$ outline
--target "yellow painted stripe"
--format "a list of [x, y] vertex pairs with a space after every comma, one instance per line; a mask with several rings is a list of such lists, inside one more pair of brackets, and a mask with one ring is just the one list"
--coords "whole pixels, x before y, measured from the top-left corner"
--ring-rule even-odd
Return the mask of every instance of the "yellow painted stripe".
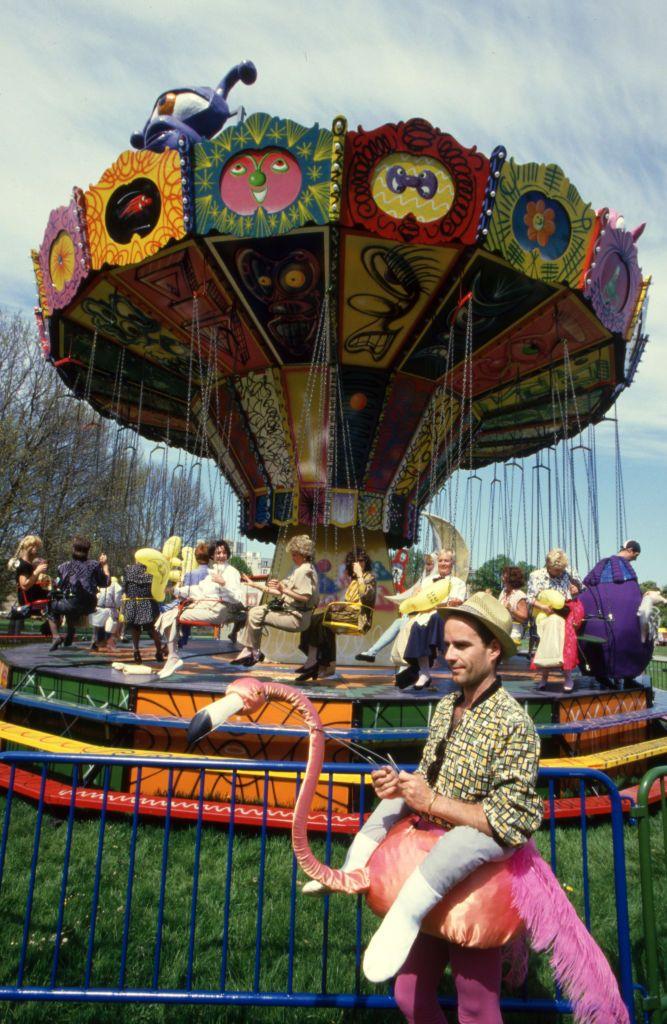
[[[175, 758], [200, 758], [213, 761], [233, 761], [234, 759], [164, 751], [149, 751], [130, 748], [107, 747], [57, 736], [22, 726], [0, 721], [0, 739], [36, 750], [60, 754], [117, 755], [141, 758], [148, 756], [160, 758], [167, 762]], [[667, 737], [606, 751], [578, 756], [540, 760], [540, 767], [551, 768], [586, 768], [606, 770], [657, 756], [667, 755]], [[362, 776], [358, 773], [335, 774], [331, 777], [336, 784], [360, 783]], [[297, 772], [292, 769], [271, 772], [271, 776], [287, 780], [296, 780]], [[255, 767], [247, 770], [238, 769], [239, 775], [261, 777], [265, 772]], [[329, 775], [320, 775], [321, 782], [329, 781]], [[225, 770], [212, 768], [206, 770], [223, 772]]]
[[[71, 754], [122, 756], [142, 758], [147, 756], [160, 758], [167, 762], [175, 758], [200, 758], [217, 762], [228, 761], [236, 764], [238, 759], [164, 751], [151, 751], [129, 748], [108, 747], [61, 737], [10, 723], [0, 721], [0, 739], [34, 750], [66, 755]], [[360, 783], [361, 775], [357, 773], [352, 774], [334, 774], [332, 778], [334, 782], [341, 784]], [[296, 780], [298, 773], [291, 768], [284, 771], [270, 771], [271, 778], [279, 777], [286, 780]], [[263, 777], [266, 773], [260, 769], [237, 769], [237, 773], [242, 776]], [[329, 774], [322, 774], [319, 779], [324, 783], [329, 781]], [[225, 773], [225, 769], [211, 768], [206, 770], [212, 772]]]
[[540, 762], [541, 767], [560, 768], [564, 767], [606, 770], [650, 758], [667, 755], [667, 736], [654, 740], [645, 741], [636, 744], [580, 756], [551, 759], [545, 759]]

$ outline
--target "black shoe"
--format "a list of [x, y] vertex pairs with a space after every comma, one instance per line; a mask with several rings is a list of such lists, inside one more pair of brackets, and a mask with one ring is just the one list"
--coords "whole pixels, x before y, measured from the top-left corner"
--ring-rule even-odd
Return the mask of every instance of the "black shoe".
[[142, 660], [140, 652], [136, 649], [133, 653], [133, 660], [135, 664], [141, 664]]
[[64, 641], [63, 637], [59, 637], [50, 645], [49, 651], [55, 651], [63, 645]]
[[195, 745], [209, 733], [213, 730], [213, 724], [207, 710], [203, 709], [198, 712], [189, 723], [187, 730], [187, 743], [189, 748]]
[[420, 692], [430, 687], [432, 682], [431, 677], [427, 677], [425, 681], [420, 684], [419, 681], [415, 682], [413, 689], [418, 692]]
[[361, 652], [355, 655], [355, 660], [363, 662], [374, 663], [376, 659], [374, 655], [372, 655]]
[[99, 651], [99, 647], [97, 643], [93, 642], [88, 649], [92, 652], [97, 652]]
[[320, 667], [318, 662], [314, 665], [306, 669], [301, 669], [299, 672], [295, 673], [295, 681], [302, 682], [317, 679], [319, 669]]
[[395, 679], [395, 685], [400, 689], [405, 689], [414, 685], [418, 678], [418, 672], [411, 665], [396, 674]]
[[165, 658], [163, 653], [161, 649], [157, 651], [156, 652], [155, 659], [156, 663], [160, 664], [164, 664], [165, 662]]

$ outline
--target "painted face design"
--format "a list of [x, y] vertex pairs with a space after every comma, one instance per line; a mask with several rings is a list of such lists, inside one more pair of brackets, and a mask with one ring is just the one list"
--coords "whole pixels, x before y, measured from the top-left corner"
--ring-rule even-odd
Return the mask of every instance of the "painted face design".
[[400, 220], [412, 213], [417, 221], [426, 223], [442, 219], [454, 203], [455, 189], [452, 178], [442, 163], [430, 156], [418, 156], [404, 152], [397, 152], [389, 155], [379, 162], [373, 171], [371, 187], [373, 198], [382, 211]]
[[241, 281], [253, 297], [267, 307], [269, 316], [267, 327], [272, 338], [277, 343], [282, 356], [298, 360], [309, 357], [319, 314], [320, 294], [317, 286], [320, 278], [320, 267], [315, 255], [305, 250], [296, 249], [279, 260], [272, 259], [252, 249], [242, 249], [237, 253], [236, 260]]
[[224, 167], [220, 182], [220, 192], [222, 200], [228, 208], [241, 215], [253, 215], [260, 207], [270, 214], [286, 209], [298, 196], [302, 187], [302, 174], [298, 163], [291, 153], [282, 149], [271, 148], [257, 151], [244, 151], [232, 157]]

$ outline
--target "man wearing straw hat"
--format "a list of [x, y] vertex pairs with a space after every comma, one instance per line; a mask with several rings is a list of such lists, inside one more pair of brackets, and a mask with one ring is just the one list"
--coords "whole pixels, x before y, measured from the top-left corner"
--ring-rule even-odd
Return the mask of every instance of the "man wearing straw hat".
[[[416, 812], [448, 829], [418, 868], [410, 875], [365, 952], [364, 972], [371, 981], [381, 982], [393, 976], [403, 965], [417, 937], [422, 919], [445, 893], [483, 863], [506, 858], [527, 841], [540, 825], [543, 804], [535, 789], [539, 756], [539, 739], [531, 719], [503, 687], [497, 671], [501, 659], [515, 654], [510, 613], [491, 594], [477, 593], [458, 607], [439, 610], [445, 621], [445, 657], [459, 691], [445, 696], [435, 709], [419, 768], [414, 775], [385, 766], [372, 774], [374, 788], [381, 801], [351, 845], [343, 868], [348, 872], [364, 865], [391, 827], [408, 814]], [[312, 894], [323, 889], [311, 881], [303, 889]]]

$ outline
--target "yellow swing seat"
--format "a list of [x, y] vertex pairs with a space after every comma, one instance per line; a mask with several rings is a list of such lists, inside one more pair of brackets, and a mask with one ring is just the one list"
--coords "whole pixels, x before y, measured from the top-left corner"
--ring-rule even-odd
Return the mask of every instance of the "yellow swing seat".
[[[323, 624], [337, 633], [360, 636], [365, 634], [371, 628], [374, 608], [360, 602], [342, 601], [333, 601], [326, 605], [323, 616]], [[351, 621], [347, 618], [341, 617], [343, 611], [349, 612], [351, 610], [357, 611], [356, 621]], [[360, 613], [362, 609], [366, 609], [369, 613], [368, 619], [364, 621], [364, 626], [359, 625]]]

